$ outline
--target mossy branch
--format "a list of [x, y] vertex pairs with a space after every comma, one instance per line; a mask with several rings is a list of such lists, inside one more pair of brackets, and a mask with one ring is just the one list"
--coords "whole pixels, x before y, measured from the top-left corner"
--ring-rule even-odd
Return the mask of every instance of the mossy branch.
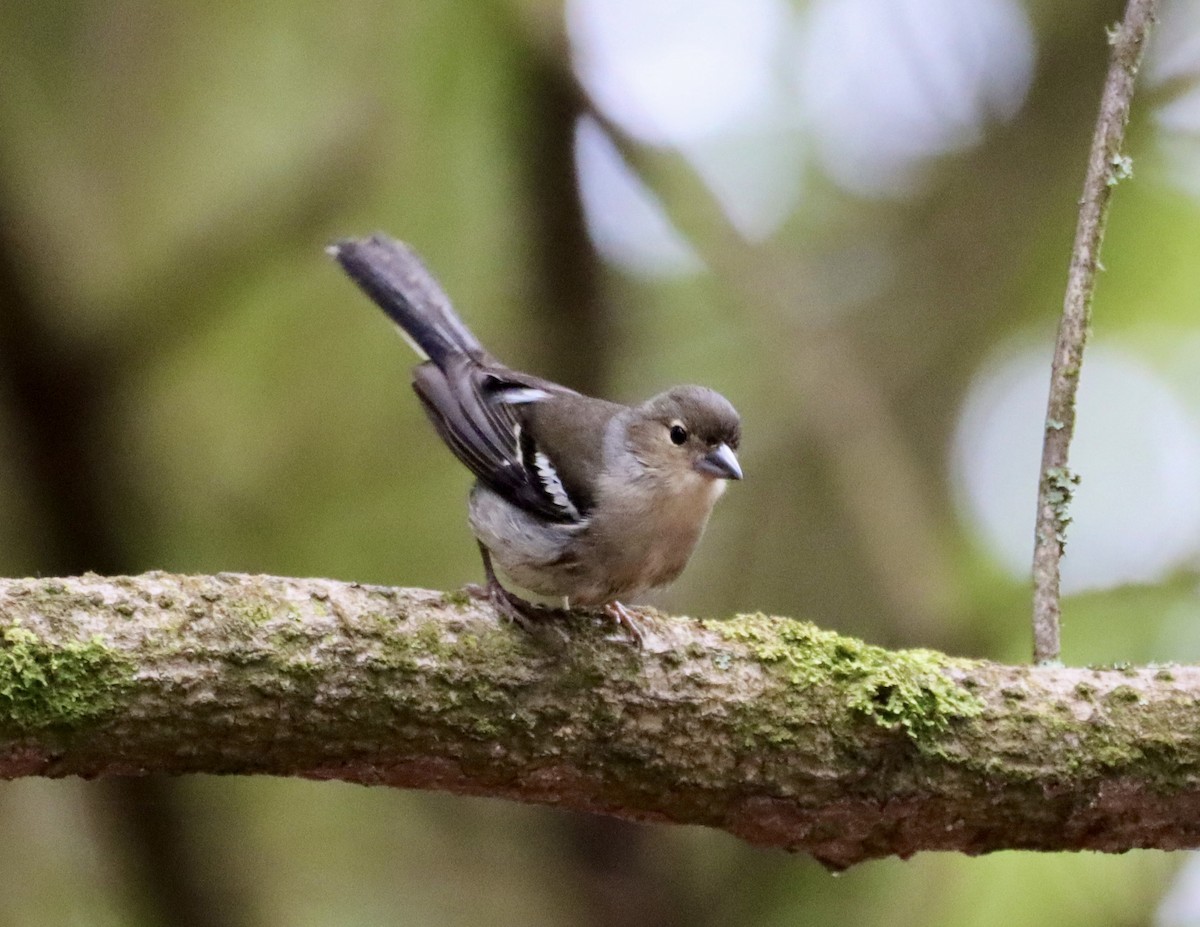
[[137, 577], [0, 580], [0, 777], [196, 772], [286, 775], [490, 795], [630, 818], [707, 825], [759, 844], [808, 852], [835, 868], [870, 858], [936, 849], [981, 853], [1004, 848], [1124, 850], [1134, 847], [1182, 848], [1200, 845], [1200, 668], [1095, 669], [1016, 667], [954, 659], [929, 651], [887, 651], [789, 619], [748, 616], [717, 622], [648, 614], [644, 650], [602, 620], [578, 617], [526, 632], [462, 596], [336, 582], [239, 575], [187, 576], [152, 573]]

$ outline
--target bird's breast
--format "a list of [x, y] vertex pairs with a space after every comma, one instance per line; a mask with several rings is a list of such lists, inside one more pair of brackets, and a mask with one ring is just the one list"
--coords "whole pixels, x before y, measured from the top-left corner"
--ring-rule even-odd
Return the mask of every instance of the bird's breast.
[[702, 534], [713, 506], [724, 488], [724, 483], [695, 474], [684, 481], [674, 480], [670, 489], [656, 481], [647, 481], [646, 485], [626, 484], [603, 493], [588, 530], [589, 541], [598, 562], [604, 565], [617, 587], [623, 588], [617, 595], [632, 595], [670, 583], [683, 571]]

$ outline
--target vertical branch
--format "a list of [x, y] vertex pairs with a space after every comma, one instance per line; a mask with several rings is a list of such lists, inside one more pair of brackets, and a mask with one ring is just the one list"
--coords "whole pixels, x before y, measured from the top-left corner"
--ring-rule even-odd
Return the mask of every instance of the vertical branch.
[[1130, 0], [1122, 24], [1110, 33], [1111, 57], [1090, 153], [1052, 367], [1038, 493], [1038, 507], [1033, 564], [1034, 593], [1033, 608], [1034, 659], [1041, 664], [1059, 659], [1060, 567], [1072, 493], [1080, 478], [1068, 469], [1068, 454], [1075, 423], [1075, 401], [1109, 201], [1115, 184], [1131, 175], [1132, 163], [1121, 151], [1136, 78], [1158, 0]]
[[611, 324], [602, 285], [602, 266], [589, 238], [575, 171], [574, 138], [577, 121], [586, 111], [586, 101], [559, 49], [545, 50], [526, 44], [527, 62], [525, 72], [529, 110], [525, 127], [526, 187], [531, 216], [533, 263], [531, 305], [544, 356], [537, 358], [545, 375], [592, 396], [605, 393], [617, 334]]

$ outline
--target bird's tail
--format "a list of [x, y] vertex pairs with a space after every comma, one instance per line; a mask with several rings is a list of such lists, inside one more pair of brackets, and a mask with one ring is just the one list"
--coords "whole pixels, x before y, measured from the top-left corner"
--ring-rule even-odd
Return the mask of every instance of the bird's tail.
[[378, 233], [369, 238], [340, 240], [326, 249], [361, 289], [397, 324], [415, 350], [442, 369], [448, 356], [464, 353], [480, 361], [490, 358], [475, 337], [456, 314], [449, 299], [417, 255], [407, 244]]

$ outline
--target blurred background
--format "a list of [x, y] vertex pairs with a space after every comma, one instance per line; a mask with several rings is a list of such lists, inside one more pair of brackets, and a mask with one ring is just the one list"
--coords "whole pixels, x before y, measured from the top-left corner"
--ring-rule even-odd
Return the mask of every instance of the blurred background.
[[[744, 415], [743, 481], [725, 495], [689, 571], [656, 605], [705, 617], [753, 609], [798, 616], [880, 643], [1020, 662], [1030, 654], [1028, 566], [1048, 364], [1107, 51], [1104, 29], [1120, 17], [1121, 3], [1042, 0], [438, 0], [158, 3], [147, 0], [6, 0], [0, 7], [0, 575], [234, 570], [449, 588], [480, 578], [463, 506], [469, 479], [428, 429], [407, 384], [413, 356], [321, 250], [332, 238], [384, 230], [415, 244], [484, 342], [506, 361], [588, 391], [634, 401], [678, 382], [703, 382], [727, 394]], [[926, 856], [867, 864], [835, 879], [813, 863], [697, 829], [636, 826], [489, 801], [280, 779], [196, 778], [0, 783], [0, 924], [25, 925], [865, 925], [1200, 924], [1200, 865], [1181, 854]], [[1082, 475], [1065, 565], [1067, 662], [1195, 661], [1200, 650], [1200, 3], [1166, 0], [1135, 103], [1128, 146], [1135, 172], [1114, 197], [1071, 463]]]

